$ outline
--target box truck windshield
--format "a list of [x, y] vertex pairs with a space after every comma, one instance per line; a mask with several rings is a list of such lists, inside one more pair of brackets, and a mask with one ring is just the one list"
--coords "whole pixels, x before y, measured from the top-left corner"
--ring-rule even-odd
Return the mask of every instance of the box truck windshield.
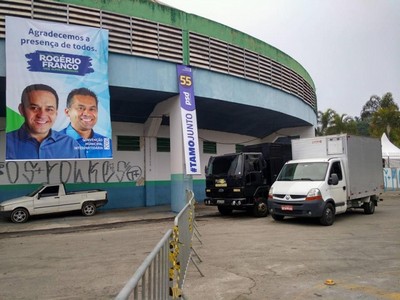
[[308, 162], [304, 163], [291, 163], [285, 164], [280, 173], [276, 181], [323, 181], [326, 175], [328, 163], [324, 162]]

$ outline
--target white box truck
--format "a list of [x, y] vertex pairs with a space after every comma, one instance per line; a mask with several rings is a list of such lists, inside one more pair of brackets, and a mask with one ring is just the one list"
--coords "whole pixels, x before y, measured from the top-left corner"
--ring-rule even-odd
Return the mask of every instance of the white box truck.
[[341, 134], [339, 135], [292, 140], [292, 154], [293, 160], [287, 162], [283, 167], [274, 183], [270, 189], [268, 199], [268, 207], [273, 219], [277, 221], [283, 220], [285, 216], [319, 218], [321, 224], [328, 226], [333, 224], [336, 214], [345, 213], [348, 209], [357, 208], [362, 208], [366, 214], [373, 214], [377, 205], [380, 195], [383, 191], [382, 150], [380, 140], [372, 138]]

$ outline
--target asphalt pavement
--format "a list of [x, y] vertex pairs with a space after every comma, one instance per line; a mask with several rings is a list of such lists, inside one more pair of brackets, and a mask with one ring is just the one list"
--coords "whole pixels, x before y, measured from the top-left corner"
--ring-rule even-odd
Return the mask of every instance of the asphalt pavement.
[[[0, 218], [0, 235], [30, 233], [52, 230], [59, 231], [66, 231], [83, 230], [89, 228], [109, 226], [116, 226], [131, 222], [144, 222], [159, 221], [171, 219], [172, 220], [176, 217], [177, 213], [173, 212], [170, 205], [165, 205], [161, 206], [156, 206], [135, 208], [114, 210], [98, 210], [94, 216], [82, 216], [79, 211], [55, 214], [36, 216], [32, 216], [26, 223], [18, 224], [12, 223], [8, 218]], [[219, 214], [217, 208], [212, 206], [205, 206], [202, 200], [197, 200], [195, 207], [195, 216], [200, 217], [208, 215]], [[396, 198], [400, 197], [400, 191], [387, 191], [381, 195], [381, 198]]]
[[[220, 217], [216, 207], [207, 207], [199, 200], [195, 207], [195, 218], [199, 220], [199, 228], [202, 233], [202, 243], [196, 242], [196, 249], [204, 260], [200, 265], [204, 278], [192, 265], [189, 269], [185, 283], [185, 294], [190, 300], [205, 299], [336, 299], [400, 299], [399, 283], [398, 228], [398, 219], [400, 191], [385, 192], [381, 197], [383, 201], [378, 204], [377, 212], [372, 216], [365, 216], [362, 212], [340, 217], [333, 226], [327, 227], [299, 220], [286, 220], [282, 222], [275, 222], [270, 217], [257, 219], [241, 215], [225, 217]], [[45, 231], [70, 232], [109, 226], [116, 227], [131, 222], [160, 222], [170, 220], [172, 228], [176, 213], [171, 211], [171, 207], [168, 205], [118, 210], [99, 210], [96, 215], [89, 217], [82, 216], [79, 212], [33, 217], [26, 223], [15, 224], [6, 219], [0, 219], [0, 238], [40, 234]], [[332, 286], [325, 284], [328, 279], [336, 283]]]

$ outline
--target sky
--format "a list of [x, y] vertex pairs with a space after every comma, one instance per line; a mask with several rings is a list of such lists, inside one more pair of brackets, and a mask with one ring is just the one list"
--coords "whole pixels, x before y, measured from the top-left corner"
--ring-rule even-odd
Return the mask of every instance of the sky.
[[325, 112], [329, 107], [341, 115], [345, 114], [354, 117], [359, 116], [364, 104], [374, 95], [381, 97], [388, 92], [392, 93], [394, 100], [400, 107], [400, 0], [233, 0], [159, 0], [162, 2], [177, 9], [215, 21], [250, 35], [275, 47], [287, 54], [300, 63], [309, 73], [316, 87], [318, 110]]

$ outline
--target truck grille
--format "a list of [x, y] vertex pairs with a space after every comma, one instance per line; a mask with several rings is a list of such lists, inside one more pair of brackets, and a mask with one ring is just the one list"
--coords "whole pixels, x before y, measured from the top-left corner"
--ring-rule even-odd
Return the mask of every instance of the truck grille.
[[[306, 195], [295, 195], [291, 194], [289, 195], [291, 199], [295, 200], [304, 199], [306, 198]], [[285, 199], [286, 194], [273, 194], [273, 197], [277, 199]]]
[[242, 193], [233, 192], [231, 189], [227, 190], [222, 191], [224, 192], [219, 192], [218, 189], [212, 189], [210, 193], [208, 193], [206, 194], [213, 198], [221, 198], [219, 197], [228, 198], [241, 197], [242, 195]]

